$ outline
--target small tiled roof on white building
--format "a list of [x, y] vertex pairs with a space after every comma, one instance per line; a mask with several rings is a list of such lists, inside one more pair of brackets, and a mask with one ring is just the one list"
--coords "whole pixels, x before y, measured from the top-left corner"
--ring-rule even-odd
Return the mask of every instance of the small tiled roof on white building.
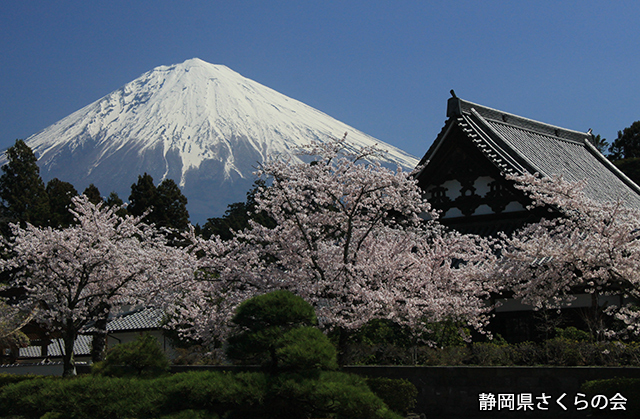
[[108, 323], [107, 328], [107, 332], [122, 331], [146, 330], [153, 329], [157, 329], [161, 327], [164, 314], [162, 310], [154, 308], [145, 308], [143, 309], [123, 314], [115, 318]]
[[[161, 328], [164, 315], [163, 310], [152, 308], [143, 308], [121, 314], [108, 322], [107, 327], [108, 334], [126, 332], [130, 332], [156, 330]], [[84, 335], [78, 335], [74, 344], [74, 356], [89, 356], [91, 353], [91, 347], [92, 337], [89, 333]], [[47, 346], [46, 357], [62, 357], [64, 353], [64, 344], [62, 339], [53, 339]], [[42, 358], [42, 348], [39, 346], [27, 346], [29, 347], [19, 349], [19, 358], [23, 359]]]
[[[87, 335], [78, 335], [74, 344], [74, 355], [77, 356], [90, 355], [91, 351], [91, 343], [92, 337]], [[54, 339], [47, 347], [47, 357], [62, 357], [64, 354], [64, 343], [62, 339]], [[19, 358], [42, 358], [41, 346], [29, 346], [24, 348], [19, 348]]]

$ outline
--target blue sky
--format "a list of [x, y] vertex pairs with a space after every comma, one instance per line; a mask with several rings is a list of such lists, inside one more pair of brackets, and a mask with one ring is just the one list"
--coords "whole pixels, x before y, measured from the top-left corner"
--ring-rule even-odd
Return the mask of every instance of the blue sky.
[[4, 2], [0, 14], [0, 149], [12, 145], [15, 139], [27, 137], [158, 66], [179, 63], [194, 56], [215, 64], [224, 64], [243, 75], [320, 110], [375, 137], [421, 157], [443, 127], [449, 90], [453, 88], [460, 98], [563, 127], [583, 131], [590, 129], [612, 141], [621, 130], [640, 118], [640, 2], [634, 1], [348, 1], [164, 1], [25, 1]]

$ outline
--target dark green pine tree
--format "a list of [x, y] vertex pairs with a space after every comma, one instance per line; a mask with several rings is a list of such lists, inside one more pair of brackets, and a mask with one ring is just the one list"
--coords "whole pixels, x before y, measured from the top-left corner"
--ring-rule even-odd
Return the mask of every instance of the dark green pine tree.
[[609, 159], [623, 172], [632, 180], [636, 183], [640, 185], [640, 121], [636, 121], [630, 126], [626, 128], [622, 131], [618, 131], [618, 136], [616, 140], [612, 142], [609, 148]]
[[[145, 173], [143, 175], [139, 175], [137, 182], [131, 185], [131, 193], [129, 197], [129, 204], [127, 208], [130, 214], [137, 216], [143, 215], [148, 209], [152, 209], [156, 204], [157, 196], [157, 190], [154, 184], [153, 179], [149, 174]], [[147, 221], [149, 221], [149, 217], [147, 217]]]
[[259, 189], [265, 186], [265, 180], [259, 179], [255, 181], [251, 190], [247, 192], [247, 198], [245, 202], [240, 202], [229, 204], [225, 213], [222, 217], [213, 218], [209, 218], [202, 228], [201, 235], [207, 239], [214, 235], [220, 236], [221, 240], [230, 240], [233, 236], [233, 231], [242, 231], [249, 226], [249, 220], [252, 220], [266, 227], [271, 228], [275, 228], [275, 221], [267, 214], [263, 212], [256, 213], [256, 205], [255, 196]]
[[636, 157], [637, 158], [630, 158], [614, 161], [615, 166], [619, 169], [627, 176], [637, 184], [640, 185], [640, 158]]
[[166, 179], [155, 188], [152, 176], [146, 173], [138, 178], [138, 182], [132, 185], [129, 201], [128, 211], [133, 215], [140, 216], [148, 210], [150, 211], [145, 219], [146, 222], [155, 224], [158, 227], [168, 228], [180, 231], [186, 230], [189, 225], [189, 215], [187, 209], [187, 199], [182, 193], [176, 183], [170, 179]]
[[156, 205], [153, 214], [157, 225], [174, 229], [180, 231], [186, 231], [189, 225], [189, 214], [187, 208], [188, 201], [175, 182], [171, 179], [166, 179], [156, 188]]
[[617, 161], [616, 160], [636, 158], [640, 158], [640, 121], [636, 121], [630, 126], [626, 128], [622, 131], [618, 131], [618, 137], [611, 145], [609, 150], [611, 154], [611, 160]]
[[96, 205], [103, 202], [103, 199], [98, 188], [92, 183], [84, 190], [83, 195], [84, 195], [88, 198], [90, 202]]
[[24, 224], [28, 222], [37, 226], [43, 226], [48, 224], [49, 208], [49, 202], [44, 183], [40, 176], [39, 169], [36, 163], [37, 159], [32, 151], [23, 140], [16, 140], [15, 144], [6, 151], [6, 157], [8, 161], [1, 169], [3, 173], [0, 177], [1, 223], [3, 233], [8, 233], [8, 223], [18, 223]]
[[110, 208], [116, 207], [120, 208], [116, 212], [116, 214], [123, 217], [128, 214], [127, 208], [124, 207], [124, 203], [115, 191], [112, 191], [105, 201], [105, 204]]
[[117, 206], [122, 207], [124, 204], [122, 200], [115, 191], [112, 191], [105, 201], [105, 202], [108, 207], [112, 207]]
[[74, 217], [69, 211], [72, 205], [72, 198], [78, 195], [77, 191], [71, 183], [62, 181], [57, 178], [53, 178], [46, 184], [46, 190], [49, 201], [50, 212], [49, 225], [55, 228], [65, 228], [75, 223]]
[[607, 150], [610, 146], [606, 139], [602, 137], [598, 134], [599, 135], [592, 135], [591, 138], [590, 142], [598, 151], [604, 155], [608, 154], [607, 153]]
[[241, 231], [248, 227], [250, 218], [250, 208], [246, 202], [237, 202], [228, 205], [224, 215], [221, 217], [209, 218], [202, 227], [201, 234], [204, 238], [208, 239], [217, 235], [223, 240], [230, 240], [233, 236], [233, 231]]

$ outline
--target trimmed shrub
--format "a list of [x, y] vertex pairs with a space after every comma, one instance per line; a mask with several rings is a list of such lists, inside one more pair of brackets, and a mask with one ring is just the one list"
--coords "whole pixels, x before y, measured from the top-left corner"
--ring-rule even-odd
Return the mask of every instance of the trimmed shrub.
[[38, 378], [7, 385], [0, 390], [0, 411], [4, 417], [13, 415], [24, 419], [53, 418], [83, 419], [156, 418], [174, 419], [190, 417], [208, 419], [219, 417], [230, 418], [289, 418], [327, 417], [357, 419], [400, 419], [367, 386], [363, 378], [342, 373], [322, 372], [315, 378], [293, 373], [274, 375], [263, 373], [244, 373], [191, 372], [151, 379], [109, 377], [94, 375], [66, 379]]
[[320, 370], [334, 370], [338, 368], [336, 349], [325, 335], [319, 329], [312, 327], [302, 327], [291, 330], [284, 334], [278, 342], [279, 347], [276, 351], [276, 355], [279, 361], [279, 367], [284, 370], [295, 370], [299, 371]]
[[545, 364], [560, 366], [575, 366], [586, 365], [586, 361], [580, 349], [585, 345], [578, 342], [560, 337], [544, 341], [544, 352], [546, 356]]
[[41, 378], [42, 376], [30, 374], [21, 375], [4, 373], [0, 373], [0, 389], [6, 385], [15, 383], [36, 378]]
[[555, 328], [555, 332], [557, 337], [563, 338], [569, 340], [579, 342], [588, 342], [593, 340], [591, 335], [587, 331], [580, 330], [573, 326], [562, 329], [563, 328]]
[[189, 409], [202, 410], [222, 414], [230, 409], [251, 410], [257, 409], [263, 404], [267, 397], [268, 383], [267, 377], [262, 373], [241, 373], [237, 374], [207, 371], [208, 372], [189, 372], [172, 375], [161, 380], [165, 397], [162, 411], [175, 412]]
[[384, 344], [368, 345], [360, 343], [351, 344], [344, 348], [342, 360], [345, 365], [409, 365], [416, 364], [414, 356], [420, 348], [413, 347], [409, 348], [405, 348], [390, 344]]
[[170, 411], [181, 410], [188, 406], [193, 409], [214, 412], [226, 418], [292, 419], [313, 417], [358, 418], [398, 419], [374, 393], [367, 387], [362, 378], [342, 373], [333, 373], [321, 372], [315, 377], [311, 378], [307, 376], [294, 373], [284, 373], [276, 375], [261, 373], [218, 374], [202, 373], [187, 373], [189, 377], [174, 377], [163, 381], [170, 390], [166, 394], [166, 403], [164, 409]]
[[400, 419], [401, 417], [388, 408], [382, 400], [371, 391], [362, 377], [336, 372], [322, 372], [317, 379], [310, 379], [292, 374], [282, 374], [278, 376], [272, 377], [271, 391], [263, 414], [256, 417], [274, 419], [278, 418], [299, 419], [313, 417], [331, 417], [339, 419]]
[[29, 418], [39, 418], [49, 410], [47, 404], [51, 402], [49, 397], [42, 397], [42, 393], [48, 393], [48, 388], [51, 381], [54, 381], [53, 377], [38, 377], [27, 380], [19, 381], [12, 384], [8, 384], [2, 387], [0, 393], [0, 411], [5, 415], [20, 415]]
[[317, 320], [313, 307], [303, 299], [287, 291], [281, 290], [250, 298], [239, 305], [232, 320], [239, 328], [228, 338], [227, 354], [230, 358], [245, 362], [262, 364], [276, 372], [281, 366], [281, 360], [285, 369], [304, 369], [333, 368], [331, 357], [335, 350], [331, 351], [328, 339], [318, 331], [313, 332]]
[[337, 418], [342, 419], [359, 418], [366, 419], [383, 418], [394, 419], [392, 418], [400, 419], [401, 416], [389, 409], [385, 403], [369, 389], [364, 378], [348, 374], [331, 372], [324, 372], [319, 381], [316, 391], [316, 396], [321, 399], [327, 408], [332, 407]]
[[417, 365], [433, 366], [446, 365], [450, 366], [465, 365], [471, 357], [471, 351], [469, 347], [457, 346], [442, 348], [436, 348], [425, 346], [417, 348]]
[[533, 366], [537, 365], [541, 363], [542, 357], [540, 345], [533, 342], [526, 341], [512, 346], [511, 356], [512, 356], [513, 365]]
[[213, 413], [209, 413], [205, 411], [201, 410], [194, 410], [190, 409], [168, 415], [161, 416], [160, 419], [219, 419], [218, 415]]
[[147, 333], [132, 342], [117, 345], [108, 351], [105, 361], [94, 364], [92, 371], [94, 374], [98, 374], [110, 376], [125, 376], [129, 375], [146, 376], [156, 376], [168, 371], [170, 363], [160, 346], [156, 338]]
[[65, 419], [83, 419], [88, 418], [97, 419], [158, 417], [157, 407], [162, 404], [162, 396], [154, 381], [94, 376], [82, 376], [71, 379], [53, 379], [49, 377], [39, 378], [5, 386], [0, 393], [0, 412], [36, 419], [46, 414], [54, 418], [58, 414], [62, 414]]
[[214, 347], [209, 347], [197, 344], [195, 344], [182, 348], [174, 347], [176, 357], [171, 360], [173, 365], [218, 365], [222, 364], [222, 360], [219, 358], [219, 354], [216, 353]]
[[606, 409], [595, 409], [590, 406], [589, 412], [590, 416], [603, 417], [623, 417], [636, 418], [640, 417], [640, 405], [637, 400], [640, 400], [640, 379], [626, 378], [616, 378], [612, 379], [598, 380], [584, 382], [580, 389], [586, 395], [585, 399], [590, 402], [593, 396], [598, 395], [603, 395], [610, 399], [619, 392], [627, 401], [624, 406], [625, 410], [612, 411], [608, 405]]
[[560, 366], [640, 366], [640, 343], [615, 341], [611, 342], [597, 342], [585, 340], [586, 336], [576, 329], [567, 328], [568, 334], [584, 340], [571, 339], [564, 337], [557, 337], [541, 342], [524, 342], [516, 344], [489, 342], [478, 342], [465, 346], [451, 346], [439, 348], [424, 345], [406, 348], [392, 345], [367, 345], [363, 343], [352, 343], [345, 348], [344, 355], [345, 363], [352, 365], [416, 365], [435, 366], [444, 365], [448, 366], [463, 365], [504, 366], [520, 365], [525, 366], [547, 365]]
[[471, 359], [467, 362], [470, 364], [486, 366], [507, 365], [512, 365], [511, 346], [492, 343], [474, 342], [471, 349]]
[[395, 412], [406, 416], [416, 405], [418, 392], [417, 388], [409, 381], [405, 379], [394, 379], [378, 377], [376, 378], [367, 378], [366, 382], [369, 387], [379, 398], [383, 400], [388, 407]]

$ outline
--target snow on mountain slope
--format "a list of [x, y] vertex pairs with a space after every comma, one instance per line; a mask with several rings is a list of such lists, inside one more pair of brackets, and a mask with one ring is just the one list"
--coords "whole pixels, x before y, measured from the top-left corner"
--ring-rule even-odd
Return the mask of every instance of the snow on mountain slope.
[[418, 163], [414, 157], [392, 146], [381, 142], [302, 103], [246, 78], [224, 66], [210, 64], [196, 58], [171, 66], [160, 66], [25, 140], [39, 158], [42, 177], [46, 181], [54, 177], [70, 182], [80, 191], [93, 182], [105, 196], [114, 189], [125, 201], [138, 175], [147, 171], [157, 183], [167, 178], [175, 179], [188, 199], [192, 222], [203, 222], [209, 217], [221, 215], [229, 203], [243, 200], [254, 178], [252, 173], [260, 161], [278, 155], [289, 156], [297, 146], [307, 144], [314, 139], [324, 141], [347, 134], [348, 142], [355, 147], [377, 145], [388, 152], [384, 164], [388, 166], [400, 165], [408, 170]]

